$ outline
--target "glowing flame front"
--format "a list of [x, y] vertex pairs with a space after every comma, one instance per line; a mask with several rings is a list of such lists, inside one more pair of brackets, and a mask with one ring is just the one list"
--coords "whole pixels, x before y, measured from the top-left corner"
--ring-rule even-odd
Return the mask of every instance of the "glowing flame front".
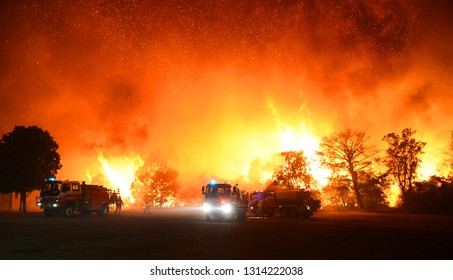
[[130, 188], [135, 178], [135, 174], [138, 169], [143, 166], [144, 162], [139, 155], [136, 155], [131, 158], [127, 157], [115, 158], [107, 160], [104, 156], [102, 152], [98, 152], [98, 160], [102, 165], [107, 179], [114, 190], [119, 190], [123, 200], [127, 200], [133, 203], [134, 201], [130, 193]]
[[328, 181], [331, 171], [326, 169], [321, 166], [319, 159], [316, 152], [320, 150], [319, 144], [319, 140], [308, 132], [303, 124], [301, 126], [301, 131], [298, 131], [288, 126], [282, 127], [280, 124], [279, 130], [279, 134], [281, 142], [281, 151], [298, 151], [302, 150], [307, 158], [309, 162], [309, 168], [311, 173], [321, 187], [327, 185]]

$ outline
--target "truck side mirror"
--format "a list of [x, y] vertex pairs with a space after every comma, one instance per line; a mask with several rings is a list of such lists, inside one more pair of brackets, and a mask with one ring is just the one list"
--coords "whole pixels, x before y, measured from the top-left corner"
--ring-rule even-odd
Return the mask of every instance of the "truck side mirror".
[[202, 186], [202, 194], [205, 194], [205, 188], [206, 187]]

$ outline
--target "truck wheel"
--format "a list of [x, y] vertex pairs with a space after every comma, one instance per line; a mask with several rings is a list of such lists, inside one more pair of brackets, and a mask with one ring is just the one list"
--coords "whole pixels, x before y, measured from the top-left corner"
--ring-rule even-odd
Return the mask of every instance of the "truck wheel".
[[74, 210], [72, 206], [67, 206], [64, 210], [64, 216], [68, 218], [72, 216], [74, 212]]
[[109, 212], [109, 206], [107, 204], [103, 204], [101, 210], [96, 213], [100, 216], [104, 216], [108, 214]]
[[44, 208], [44, 215], [47, 217], [52, 217], [54, 215], [54, 211], [50, 209], [46, 208]]

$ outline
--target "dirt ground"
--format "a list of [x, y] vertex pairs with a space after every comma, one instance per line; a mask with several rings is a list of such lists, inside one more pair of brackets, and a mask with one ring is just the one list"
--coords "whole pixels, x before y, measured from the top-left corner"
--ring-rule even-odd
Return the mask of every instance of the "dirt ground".
[[360, 213], [356, 212], [318, 212], [310, 219], [270, 217], [263, 220], [251, 217], [244, 221], [204, 221], [200, 208], [175, 208], [173, 209], [153, 209], [149, 216], [137, 211], [123, 209], [123, 214], [115, 216], [111, 213], [104, 217], [94, 215], [86, 216], [76, 215], [70, 219], [59, 216], [48, 218], [41, 213], [0, 212], [0, 259], [7, 260], [143, 260], [203, 260], [207, 259], [254, 260], [268, 259], [283, 260], [426, 260], [453, 260], [453, 217], [447, 216]]

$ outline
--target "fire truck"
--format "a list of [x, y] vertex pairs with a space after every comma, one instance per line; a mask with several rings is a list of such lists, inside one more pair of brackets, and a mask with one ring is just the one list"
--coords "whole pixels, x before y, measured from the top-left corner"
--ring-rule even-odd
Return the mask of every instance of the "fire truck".
[[[256, 216], [272, 216], [279, 213], [281, 217], [299, 217], [301, 216], [307, 218], [311, 217], [316, 210], [320, 207], [320, 200], [314, 199], [310, 191], [297, 189], [298, 190], [286, 190], [260, 191], [251, 193], [249, 201], [249, 211]], [[264, 213], [260, 213], [260, 208], [261, 210]]]
[[71, 217], [75, 212], [79, 212], [83, 215], [88, 215], [93, 212], [97, 213], [100, 216], [106, 216], [109, 212], [109, 207], [111, 203], [114, 203], [114, 198], [117, 194], [102, 186], [85, 184], [85, 182], [73, 181], [65, 181], [49, 180], [51, 181], [46, 181], [40, 192], [40, 196], [36, 198], [36, 205], [43, 209], [45, 216], [51, 216], [55, 214], [62, 214], [66, 217]]
[[217, 183], [212, 181], [207, 185], [202, 187], [202, 193], [204, 196], [203, 209], [206, 220], [210, 221], [213, 216], [220, 220], [235, 219], [245, 219], [247, 211], [247, 199], [243, 195], [237, 185], [233, 186], [228, 183]]

